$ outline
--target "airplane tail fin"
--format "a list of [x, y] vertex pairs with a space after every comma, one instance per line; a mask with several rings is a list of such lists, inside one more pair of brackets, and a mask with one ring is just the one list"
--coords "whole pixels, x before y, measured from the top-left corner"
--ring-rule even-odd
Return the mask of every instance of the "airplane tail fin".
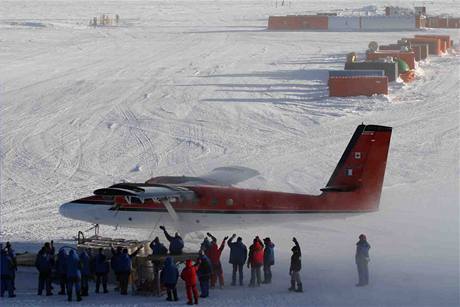
[[362, 124], [357, 127], [351, 139], [326, 186], [322, 191], [325, 192], [357, 192], [355, 204], [351, 209], [374, 210], [378, 208], [384, 177], [392, 129], [391, 127], [372, 125], [366, 125]]

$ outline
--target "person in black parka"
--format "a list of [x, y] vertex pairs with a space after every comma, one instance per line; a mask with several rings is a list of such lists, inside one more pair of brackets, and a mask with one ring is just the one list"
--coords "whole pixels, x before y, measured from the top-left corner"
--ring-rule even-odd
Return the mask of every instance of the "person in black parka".
[[100, 284], [102, 283], [104, 293], [108, 293], [107, 285], [108, 275], [110, 269], [109, 267], [109, 263], [107, 258], [103, 253], [103, 249], [99, 247], [98, 253], [95, 257], [94, 262], [94, 268], [96, 276], [96, 288], [95, 292], [99, 294]]
[[200, 290], [201, 292], [200, 297], [204, 298], [209, 296], [210, 280], [212, 273], [212, 266], [211, 262], [203, 250], [200, 250], [198, 260], [197, 258], [198, 268], [197, 273], [199, 282], [200, 284]]
[[[291, 286], [288, 291], [303, 292], [303, 288], [302, 283], [300, 278], [301, 262], [301, 251], [300, 246], [296, 238], [294, 236], [293, 241], [295, 245], [291, 250], [293, 253], [291, 257], [291, 261], [289, 273], [291, 277]], [[297, 283], [297, 287], [296, 289], [296, 285]]]
[[13, 282], [15, 266], [12, 257], [8, 253], [8, 251], [0, 247], [1, 254], [0, 257], [0, 268], [1, 278], [0, 282], [1, 290], [1, 297], [3, 297], [5, 291], [8, 291], [8, 297], [15, 297], [14, 290]]
[[90, 265], [90, 258], [88, 254], [84, 249], [79, 255], [81, 264], [81, 296], [88, 296], [89, 288], [88, 282], [91, 276]]
[[117, 283], [117, 285], [114, 290], [117, 291], [121, 290], [120, 289], [120, 275], [119, 264], [119, 260], [122, 254], [123, 249], [121, 246], [117, 246], [117, 247], [115, 250], [112, 245], [111, 248], [111, 250], [112, 256], [110, 260], [110, 264], [113, 271], [115, 275]]
[[356, 244], [356, 249], [355, 260], [357, 267], [359, 279], [359, 283], [355, 285], [358, 287], [365, 286], [369, 284], [369, 279], [368, 264], [370, 260], [369, 255], [370, 244], [368, 243], [365, 235], [361, 234], [359, 237], [359, 241]]
[[11, 258], [13, 263], [13, 275], [12, 280], [13, 290], [16, 290], [15, 283], [16, 271], [18, 270], [17, 266], [17, 262], [15, 250], [13, 249], [11, 244], [10, 242], [6, 242], [5, 249], [7, 253]]
[[236, 236], [236, 234], [233, 234], [227, 243], [230, 249], [229, 263], [231, 263], [233, 267], [232, 276], [232, 281], [231, 285], [234, 286], [236, 285], [236, 276], [238, 270], [239, 276], [239, 283], [241, 287], [243, 284], [243, 267], [246, 262], [248, 253], [246, 245], [242, 242], [242, 238], [240, 237], [237, 238], [236, 242], [232, 242]]
[[39, 276], [38, 295], [42, 295], [43, 289], [46, 288], [46, 295], [49, 296], [53, 295], [51, 288], [52, 273], [52, 269], [54, 265], [54, 254], [50, 253], [53, 251], [49, 248], [49, 244], [42, 247], [36, 257], [35, 264], [36, 267], [39, 272]]

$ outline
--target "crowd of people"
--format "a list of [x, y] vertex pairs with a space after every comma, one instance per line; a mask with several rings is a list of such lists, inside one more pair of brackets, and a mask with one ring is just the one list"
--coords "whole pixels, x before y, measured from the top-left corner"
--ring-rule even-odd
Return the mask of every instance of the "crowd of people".
[[[232, 286], [244, 286], [244, 264], [250, 269], [250, 276], [249, 287], [258, 287], [272, 282], [272, 267], [275, 263], [274, 244], [268, 236], [262, 240], [256, 235], [248, 249], [240, 236], [237, 239], [234, 233], [230, 238], [224, 237], [219, 245], [216, 237], [208, 232], [201, 245], [197, 259], [186, 259], [185, 268], [180, 272], [173, 257], [183, 253], [184, 241], [177, 232], [173, 237], [166, 231], [165, 227], [161, 226], [166, 238], [169, 242], [169, 249], [156, 237], [150, 244], [156, 270], [162, 270], [159, 275], [161, 283], [166, 289], [167, 301], [178, 301], [177, 285], [179, 277], [184, 280], [188, 305], [198, 304], [199, 297], [204, 298], [209, 297], [209, 290], [216, 287], [223, 288], [225, 284], [221, 256], [226, 245], [230, 248], [229, 262], [232, 266]], [[122, 295], [127, 295], [129, 280], [132, 268], [132, 260], [143, 247], [139, 247], [135, 252], [129, 253], [127, 249], [111, 247], [112, 257], [106, 257], [101, 247], [96, 255], [92, 255], [85, 251], [78, 252], [72, 248], [61, 248], [56, 257], [53, 241], [44, 244], [36, 256], [35, 265], [39, 273], [38, 280], [38, 295], [42, 295], [44, 290], [47, 296], [53, 295], [52, 288], [53, 272], [59, 281], [60, 290], [58, 295], [67, 295], [68, 301], [72, 301], [74, 288], [76, 300], [81, 301], [83, 297], [89, 295], [88, 281], [94, 276], [96, 281], [95, 293], [100, 293], [101, 284], [103, 293], [108, 293], [107, 283], [110, 270], [114, 272], [118, 284], [116, 289]], [[1, 247], [1, 297], [7, 290], [9, 297], [15, 297], [15, 275], [17, 270], [16, 255], [10, 243], [6, 242], [5, 248]], [[368, 268], [370, 247], [365, 235], [361, 233], [357, 245], [355, 258], [357, 266], [359, 279], [357, 286], [366, 286], [369, 282]], [[303, 292], [301, 277], [301, 247], [294, 236], [289, 272], [291, 283], [288, 291]], [[156, 256], [166, 256], [165, 262], [158, 261]]]

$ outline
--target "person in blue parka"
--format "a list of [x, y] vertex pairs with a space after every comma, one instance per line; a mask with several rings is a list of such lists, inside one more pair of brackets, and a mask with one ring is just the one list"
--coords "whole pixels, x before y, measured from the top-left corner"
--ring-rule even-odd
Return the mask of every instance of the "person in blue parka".
[[264, 263], [263, 267], [264, 273], [264, 279], [263, 283], [269, 284], [272, 280], [272, 277], [271, 266], [274, 265], [275, 260], [274, 253], [274, 248], [275, 246], [269, 237], [268, 237], [263, 240], [265, 248], [264, 249]]
[[355, 260], [357, 267], [359, 279], [359, 283], [355, 285], [358, 287], [365, 286], [369, 284], [369, 279], [368, 264], [370, 260], [369, 255], [370, 244], [368, 243], [365, 235], [361, 234], [359, 237], [359, 240], [356, 244], [356, 249]]
[[167, 290], [167, 300], [170, 301], [175, 300], [173, 301], [178, 301], [177, 289], [176, 287], [179, 274], [178, 268], [174, 262], [172, 257], [166, 257], [163, 270], [161, 271], [160, 278], [162, 285], [163, 283]]
[[96, 288], [95, 292], [99, 294], [100, 285], [102, 281], [103, 288], [103, 292], [108, 294], [107, 284], [109, 269], [109, 263], [106, 256], [103, 253], [103, 249], [99, 247], [98, 253], [95, 257], [94, 262], [94, 268], [96, 276]]
[[152, 250], [152, 255], [166, 255], [168, 251], [168, 250], [160, 241], [158, 237], [155, 237], [153, 241], [150, 243], [150, 247]]
[[67, 273], [67, 257], [68, 257], [67, 253], [64, 248], [61, 248], [58, 253], [57, 259], [55, 267], [58, 277], [60, 285], [60, 291], [57, 293], [60, 295], [65, 295], [66, 293]]
[[41, 248], [39, 252], [36, 257], [35, 264], [36, 267], [39, 272], [39, 276], [38, 295], [42, 295], [43, 289], [46, 288], [46, 295], [49, 296], [53, 295], [51, 288], [52, 273], [52, 269], [54, 265], [54, 251], [45, 244], [45, 246]]
[[1, 251], [0, 259], [1, 287], [1, 291], [0, 296], [3, 297], [5, 291], [8, 291], [8, 297], [15, 297], [14, 291], [13, 280], [15, 271], [14, 263], [12, 258], [7, 251], [0, 247]]
[[72, 301], [72, 290], [75, 285], [75, 290], [77, 301], [81, 301], [80, 282], [81, 284], [81, 262], [79, 257], [77, 253], [72, 249], [69, 253], [67, 260], [67, 289], [68, 301]]
[[175, 255], [183, 254], [182, 253], [182, 251], [184, 247], [184, 242], [180, 235], [176, 232], [174, 237], [169, 234], [166, 230], [164, 226], [160, 226], [160, 229], [162, 229], [167, 239], [170, 243], [169, 250], [170, 254]]
[[127, 249], [123, 249], [123, 251], [118, 261], [118, 266], [120, 277], [120, 294], [125, 295], [127, 295], [127, 293], [129, 278], [131, 271], [132, 262]]
[[86, 251], [82, 251], [79, 256], [80, 257], [81, 267], [81, 296], [88, 296], [89, 287], [88, 285], [88, 281], [90, 277], [91, 274], [90, 269], [90, 258], [87, 252]]
[[238, 237], [236, 242], [232, 242], [236, 236], [236, 234], [233, 234], [227, 243], [230, 249], [230, 254], [229, 261], [233, 266], [232, 277], [232, 281], [231, 285], [234, 286], [236, 285], [236, 278], [237, 270], [239, 273], [239, 283], [241, 287], [243, 284], [243, 268], [245, 263], [247, 259], [247, 249], [246, 245], [242, 242], [242, 238]]

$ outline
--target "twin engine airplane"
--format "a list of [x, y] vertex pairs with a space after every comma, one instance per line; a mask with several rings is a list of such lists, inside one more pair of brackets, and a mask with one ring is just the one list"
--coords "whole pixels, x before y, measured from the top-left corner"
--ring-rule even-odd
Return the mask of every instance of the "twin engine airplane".
[[384, 177], [392, 129], [384, 126], [362, 124], [358, 126], [326, 186], [319, 195], [311, 195], [237, 188], [232, 185], [258, 175], [257, 171], [242, 167], [224, 167], [213, 170], [210, 174], [200, 177], [172, 176], [154, 177], [143, 183], [121, 183], [93, 191], [94, 195], [69, 202], [61, 205], [59, 211], [63, 216], [96, 224], [152, 229], [156, 225], [164, 225], [178, 229], [185, 233], [210, 229], [232, 229], [254, 225], [286, 223], [311, 219], [339, 218], [378, 210]]

